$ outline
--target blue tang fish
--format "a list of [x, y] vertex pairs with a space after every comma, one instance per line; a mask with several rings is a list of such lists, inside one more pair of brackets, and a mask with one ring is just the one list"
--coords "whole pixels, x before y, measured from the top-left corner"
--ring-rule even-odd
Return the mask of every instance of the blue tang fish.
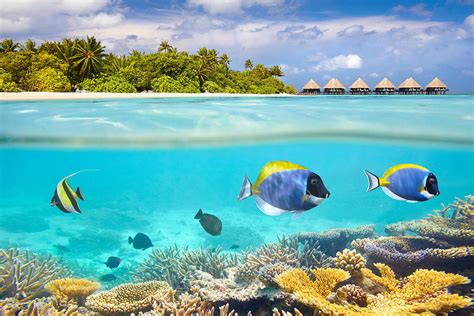
[[412, 203], [426, 201], [440, 194], [438, 187], [438, 182], [436, 176], [426, 168], [415, 164], [400, 164], [394, 166], [387, 170], [381, 178], [366, 170], [365, 173], [369, 182], [367, 192], [371, 191], [381, 186], [385, 194], [394, 199], [401, 200]]
[[326, 188], [320, 176], [304, 167], [288, 161], [275, 161], [265, 164], [253, 186], [246, 175], [237, 200], [242, 200], [255, 194], [257, 207], [264, 213], [271, 216], [277, 216], [289, 212], [293, 212], [293, 218], [299, 217], [303, 212], [311, 209], [319, 205], [324, 199], [328, 198], [330, 194]]

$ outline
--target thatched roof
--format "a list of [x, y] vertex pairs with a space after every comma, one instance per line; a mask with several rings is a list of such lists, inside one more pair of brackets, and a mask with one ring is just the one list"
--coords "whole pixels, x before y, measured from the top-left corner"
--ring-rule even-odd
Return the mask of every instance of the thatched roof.
[[320, 86], [312, 79], [311, 79], [304, 85], [303, 90], [313, 90], [320, 89]]
[[339, 80], [335, 78], [333, 78], [328, 81], [328, 82], [324, 87], [324, 89], [341, 89], [345, 90], [345, 88]]
[[359, 77], [350, 87], [350, 89], [369, 89], [369, 86]]
[[380, 81], [375, 87], [375, 89], [395, 89], [395, 87], [393, 83], [388, 79], [386, 77]]
[[439, 78], [435, 77], [426, 87], [427, 88], [447, 88], [447, 87]]
[[399, 89], [402, 88], [409, 88], [407, 89], [413, 88], [417, 88], [421, 89], [421, 85], [420, 85], [411, 77], [409, 77], [399, 85]]

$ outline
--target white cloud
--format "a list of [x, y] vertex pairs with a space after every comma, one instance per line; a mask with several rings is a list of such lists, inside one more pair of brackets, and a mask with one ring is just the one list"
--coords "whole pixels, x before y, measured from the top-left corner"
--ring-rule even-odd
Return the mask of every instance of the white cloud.
[[467, 16], [464, 21], [464, 24], [465, 26], [473, 28], [474, 26], [474, 14], [470, 14], [472, 15]]
[[303, 69], [298, 67], [285, 64], [281, 64], [280, 67], [282, 71], [283, 71], [285, 75], [296, 75], [301, 74], [307, 72]]
[[363, 61], [359, 55], [355, 54], [343, 55], [342, 54], [332, 58], [324, 60], [320, 62], [312, 69], [315, 71], [333, 71], [339, 69], [359, 69], [362, 67]]
[[374, 78], [379, 78], [381, 75], [375, 72], [371, 72], [373, 73], [368, 74], [369, 77]]
[[425, 3], [420, 3], [409, 7], [401, 5], [398, 5], [392, 8], [392, 11], [396, 13], [407, 13], [419, 16], [428, 17], [432, 15], [432, 11], [428, 10]]
[[102, 12], [94, 15], [84, 16], [76, 16], [69, 19], [70, 26], [73, 28], [91, 28], [96, 27], [98, 28], [111, 27], [116, 25], [123, 21], [124, 17], [121, 13], [112, 13], [110, 14]]
[[211, 14], [231, 14], [242, 13], [244, 8], [249, 8], [253, 6], [271, 7], [283, 5], [284, 0], [187, 0], [188, 5], [192, 7], [201, 7], [207, 12]]
[[420, 66], [415, 68], [414, 67], [413, 72], [415, 74], [420, 74], [424, 72], [424, 71], [423, 67]]
[[2, 14], [16, 14], [20, 15], [27, 14], [41, 14], [48, 13], [52, 14], [56, 13], [79, 14], [84, 14], [96, 12], [102, 10], [112, 2], [109, 0], [2, 0], [1, 8], [2, 10]]

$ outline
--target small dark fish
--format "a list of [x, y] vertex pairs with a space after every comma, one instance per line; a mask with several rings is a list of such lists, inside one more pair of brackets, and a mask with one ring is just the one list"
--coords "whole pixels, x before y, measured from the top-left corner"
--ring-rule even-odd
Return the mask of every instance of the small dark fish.
[[217, 217], [213, 215], [201, 212], [203, 211], [200, 208], [194, 218], [199, 220], [200, 223], [204, 230], [211, 235], [215, 236], [220, 235], [220, 234], [222, 230], [222, 224], [221, 220]]
[[72, 251], [66, 246], [57, 244], [52, 246], [55, 247], [58, 251], [61, 254]]
[[104, 274], [106, 275], [102, 275], [99, 279], [100, 281], [105, 282], [111, 282], [117, 279], [117, 277], [113, 274]]
[[113, 269], [118, 267], [121, 262], [121, 259], [119, 257], [111, 256], [106, 260], [108, 261], [104, 262], [107, 267]]
[[232, 244], [234, 245], [231, 245], [230, 249], [236, 249], [240, 247], [240, 246], [236, 244]]
[[144, 250], [146, 249], [154, 246], [148, 236], [142, 233], [137, 233], [134, 239], [130, 236], [128, 239], [128, 243], [131, 244], [133, 243], [133, 247], [136, 249], [140, 249]]

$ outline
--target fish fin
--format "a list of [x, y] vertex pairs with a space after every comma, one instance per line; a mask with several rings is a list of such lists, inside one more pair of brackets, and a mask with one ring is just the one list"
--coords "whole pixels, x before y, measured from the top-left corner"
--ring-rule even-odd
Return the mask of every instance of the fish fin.
[[253, 194], [252, 191], [252, 185], [250, 181], [247, 176], [246, 174], [240, 191], [237, 200], [239, 200], [239, 201], [251, 196]]
[[80, 187], [78, 187], [76, 191], [76, 194], [78, 198], [84, 201], [84, 198], [80, 189]]
[[256, 204], [259, 209], [265, 214], [271, 216], [278, 216], [284, 213], [288, 212], [288, 211], [275, 207], [264, 201], [261, 197], [257, 196], [256, 197]]
[[133, 240], [133, 239], [130, 235], [128, 238], [128, 243], [131, 244], [132, 244]]
[[367, 177], [368, 183], [367, 193], [373, 190], [374, 190], [380, 186], [381, 186], [379, 177], [372, 173], [367, 170], [365, 170], [365, 173]]
[[293, 214], [292, 219], [297, 219], [301, 217], [301, 215], [305, 212], [303, 211], [293, 211]]
[[78, 171], [67, 176], [61, 180], [61, 181], [69, 179], [69, 178], [74, 176], [80, 173], [84, 172], [95, 171], [99, 171], [99, 169], [84, 169], [79, 171]]
[[199, 209], [199, 210], [196, 214], [194, 218], [197, 219], [201, 219], [203, 214], [202, 209]]
[[399, 196], [392, 192], [387, 188], [386, 187], [382, 187], [382, 189], [385, 194], [393, 199], [397, 200], [406, 201], [407, 201], [407, 200]]
[[406, 200], [407, 203], [417, 203], [420, 201]]

